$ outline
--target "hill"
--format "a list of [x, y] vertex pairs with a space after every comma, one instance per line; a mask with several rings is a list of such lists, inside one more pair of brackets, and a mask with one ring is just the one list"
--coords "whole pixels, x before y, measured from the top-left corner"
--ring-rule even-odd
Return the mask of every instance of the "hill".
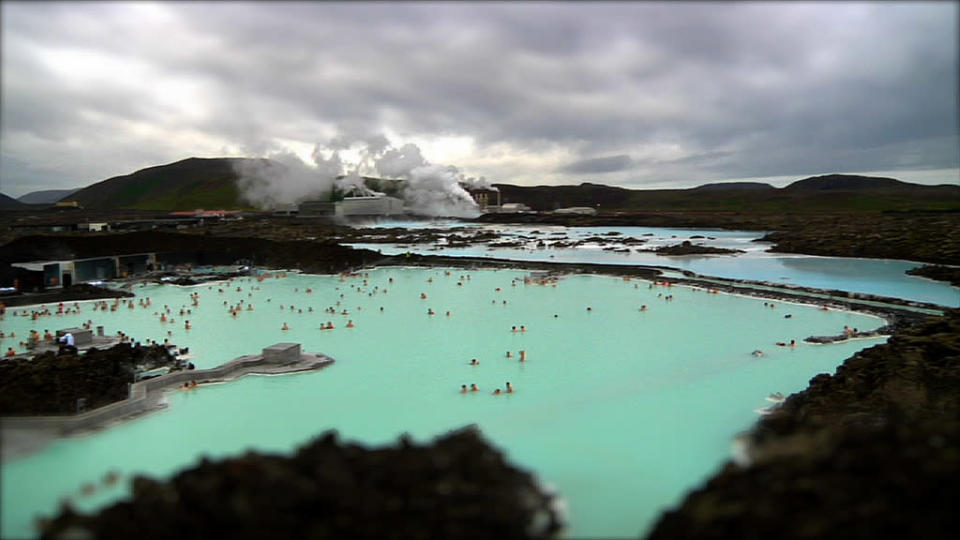
[[[535, 210], [553, 210], [566, 207], [589, 206], [604, 211], [663, 211], [710, 212], [731, 211], [746, 212], [951, 211], [960, 210], [960, 185], [923, 186], [888, 178], [833, 174], [799, 180], [784, 188], [776, 188], [764, 183], [740, 182], [706, 184], [692, 189], [652, 190], [634, 190], [592, 183], [556, 186], [522, 186], [496, 183], [503, 203], [523, 203]], [[190, 210], [200, 208], [248, 209], [252, 206], [243, 199], [237, 184], [238, 177], [235, 166], [245, 164], [274, 167], [283, 165], [266, 159], [231, 158], [190, 158], [178, 162], [144, 169], [128, 175], [114, 177], [86, 187], [67, 197], [90, 209]], [[363, 177], [368, 187], [397, 196], [400, 181]]]
[[897, 180], [892, 178], [837, 174], [832, 174], [807, 178], [790, 184], [783, 189], [790, 191], [809, 190], [863, 190], [872, 189], [926, 187]]
[[706, 190], [713, 191], [723, 190], [758, 189], [776, 189], [771, 184], [756, 182], [727, 182], [725, 183], [711, 183], [692, 188], [694, 190]]
[[931, 186], [908, 183], [889, 178], [855, 176], [851, 175], [828, 175], [800, 180], [784, 188], [777, 188], [761, 183], [727, 183], [709, 184], [689, 189], [657, 190], [634, 190], [591, 184], [576, 186], [538, 186], [534, 188], [497, 184], [504, 203], [523, 203], [535, 210], [549, 210], [571, 206], [598, 206], [601, 211], [641, 212], [646, 211], [719, 212], [871, 212], [894, 211], [960, 211], [960, 186], [947, 185]]
[[26, 205], [15, 199], [4, 194], [0, 193], [0, 210], [18, 210], [25, 209], [28, 207]]
[[110, 178], [84, 188], [71, 195], [67, 199], [77, 201], [86, 208], [103, 209], [132, 208], [151, 210], [189, 210], [197, 208], [242, 208], [247, 206], [241, 199], [237, 183], [238, 176], [234, 167], [238, 161], [255, 161], [242, 158], [189, 158], [174, 163], [143, 169], [127, 175]]
[[21, 196], [17, 200], [26, 204], [52, 204], [80, 190], [81, 188], [74, 189], [44, 190], [31, 192]]

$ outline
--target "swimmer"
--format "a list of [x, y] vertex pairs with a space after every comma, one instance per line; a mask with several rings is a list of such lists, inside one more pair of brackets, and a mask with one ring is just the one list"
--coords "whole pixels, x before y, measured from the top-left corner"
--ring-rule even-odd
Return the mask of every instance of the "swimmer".
[[508, 381], [509, 382], [506, 382], [507, 393], [513, 393], [514, 391], [512, 384]]
[[508, 358], [512, 358], [513, 356], [511, 352], [509, 351], [506, 352], [506, 357]]
[[648, 309], [646, 305], [641, 305], [640, 310], [641, 312], [645, 312]]
[[428, 296], [424, 293], [421, 293], [420, 298], [422, 299], [426, 299], [427, 297]]
[[189, 320], [186, 320], [185, 323], [185, 328], [186, 330], [190, 330], [191, 329], [191, 325]]
[[519, 353], [520, 353], [520, 357], [519, 361], [522, 362], [524, 362], [526, 358], [526, 355], [525, 350], [520, 350]]
[[586, 311], [591, 312], [592, 310], [592, 308], [591, 307], [587, 307], [586, 310]]
[[517, 328], [516, 326], [512, 326], [511, 330], [514, 334], [515, 333], [517, 332]]
[[451, 313], [450, 311], [446, 311], [445, 315], [448, 317], [452, 314]]
[[761, 357], [765, 356], [765, 355], [762, 350], [757, 349], [757, 350], [752, 351], [752, 356], [757, 357]]
[[347, 328], [354, 328], [354, 322], [353, 324], [352, 320], [348, 320], [348, 322], [346, 325]]
[[428, 308], [427, 314], [429, 315], [433, 315], [435, 314], [433, 310], [430, 308]]
[[475, 366], [479, 365], [479, 363], [476, 358], [475, 358], [471, 360], [470, 365], [474, 365]]
[[479, 391], [479, 389], [475, 383], [474, 383], [470, 385], [470, 391], [473, 392]]
[[468, 391], [467, 387], [464, 383], [464, 385], [461, 385], [461, 388], [460, 393], [463, 394], [467, 393]]
[[520, 332], [526, 332], [526, 330], [525, 326], [521, 325], [520, 330]]
[[284, 321], [282, 328], [283, 331], [289, 330], [289, 327], [287, 323], [285, 322]]
[[493, 395], [500, 395], [502, 393], [500, 389], [498, 388], [493, 391]]

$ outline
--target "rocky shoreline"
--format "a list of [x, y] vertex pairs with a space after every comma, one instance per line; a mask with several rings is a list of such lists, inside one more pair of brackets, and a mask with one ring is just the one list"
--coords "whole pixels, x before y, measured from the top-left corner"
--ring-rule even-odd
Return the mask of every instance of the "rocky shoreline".
[[177, 370], [186, 368], [186, 363], [175, 358], [163, 346], [134, 346], [128, 343], [121, 343], [107, 349], [91, 349], [82, 354], [48, 352], [40, 354], [0, 361], [0, 416], [74, 414], [78, 412], [78, 400], [83, 400], [84, 408], [90, 410], [128, 398], [129, 385], [134, 383], [138, 371], [164, 367]]
[[181, 536], [203, 538], [458, 538], [557, 538], [563, 527], [555, 496], [546, 492], [532, 474], [514, 467], [472, 427], [444, 435], [425, 445], [417, 445], [404, 435], [396, 446], [372, 449], [340, 441], [336, 432], [326, 432], [298, 449], [291, 457], [250, 452], [242, 456], [213, 461], [207, 459], [164, 482], [140, 475], [132, 480], [132, 499], [114, 504], [92, 516], [80, 515], [67, 505], [54, 519], [42, 522], [43, 538], [176, 538]]
[[747, 456], [742, 463], [728, 462], [706, 485], [690, 493], [677, 509], [665, 513], [649, 535], [650, 540], [673, 538], [824, 538], [953, 538], [960, 521], [952, 494], [960, 474], [960, 310], [952, 310], [945, 315], [899, 331], [886, 343], [861, 351], [845, 361], [833, 375], [822, 374], [813, 378], [808, 389], [788, 397], [782, 405], [761, 419], [748, 436]]
[[712, 212], [637, 212], [586, 216], [547, 214], [485, 214], [475, 221], [482, 223], [514, 223], [577, 226], [627, 226], [713, 228], [767, 232], [761, 240], [774, 243], [773, 252], [829, 256], [896, 259], [946, 265], [960, 265], [960, 212], [923, 212], [859, 213], [852, 219], [848, 213], [808, 213]]

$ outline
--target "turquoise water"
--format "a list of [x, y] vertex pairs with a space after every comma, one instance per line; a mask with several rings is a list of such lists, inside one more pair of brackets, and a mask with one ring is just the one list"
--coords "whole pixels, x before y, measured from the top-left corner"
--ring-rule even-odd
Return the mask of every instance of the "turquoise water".
[[[921, 263], [895, 260], [842, 258], [770, 253], [766, 251], [772, 244], [755, 242], [763, 233], [706, 229], [649, 228], [643, 227], [580, 227], [522, 226], [489, 225], [470, 227], [477, 231], [495, 231], [505, 235], [504, 240], [525, 240], [524, 248], [492, 248], [485, 244], [478, 244], [470, 247], [420, 246], [385, 244], [350, 244], [392, 255], [408, 252], [427, 254], [441, 253], [450, 256], [489, 257], [526, 261], [537, 261], [665, 266], [694, 272], [701, 275], [733, 279], [742, 279], [825, 289], [835, 289], [930, 303], [951, 307], [960, 307], [960, 289], [945, 283], [905, 274], [906, 270], [919, 267]], [[746, 252], [735, 256], [661, 256], [636, 250], [680, 243], [685, 240], [708, 246], [742, 250]], [[612, 239], [631, 237], [647, 240], [645, 244], [638, 246], [615, 245], [611, 247], [630, 248], [629, 254], [605, 250], [598, 244], [589, 244], [575, 248], [551, 248], [552, 239], [560, 238], [559, 232], [577, 240], [598, 236]], [[455, 222], [439, 222], [435, 227], [454, 226]], [[535, 246], [542, 239], [548, 247], [539, 249]], [[610, 232], [620, 232], [621, 236], [609, 237]]]
[[[80, 495], [80, 487], [116, 469], [126, 478], [139, 473], [166, 476], [195, 464], [201, 455], [217, 457], [253, 449], [285, 453], [327, 429], [337, 429], [344, 438], [373, 445], [392, 444], [403, 431], [422, 441], [467, 424], [474, 424], [517, 465], [533, 471], [565, 497], [573, 537], [618, 537], [642, 535], [663, 510], [675, 504], [729, 457], [732, 436], [752, 425], [770, 393], [800, 391], [815, 374], [829, 372], [857, 350], [884, 341], [877, 338], [823, 346], [800, 343], [793, 349], [774, 344], [815, 334], [838, 334], [845, 325], [866, 330], [882, 325], [882, 320], [864, 315], [781, 303], [773, 310], [761, 300], [682, 287], [649, 287], [649, 282], [598, 276], [571, 276], [552, 286], [514, 284], [525, 272], [387, 268], [370, 271], [368, 279], [293, 274], [260, 282], [250, 279], [194, 287], [154, 286], [136, 288], [137, 296], [152, 298], [152, 307], [93, 312], [92, 303], [80, 303], [82, 313], [36, 320], [8, 315], [3, 328], [24, 337], [29, 329], [70, 327], [90, 318], [111, 333], [121, 330], [140, 339], [170, 340], [190, 349], [197, 367], [210, 367], [281, 341], [300, 342], [304, 350], [328, 353], [336, 364], [317, 373], [272, 377], [249, 377], [234, 382], [169, 393], [169, 409], [97, 433], [60, 440], [38, 453], [3, 464], [0, 482], [2, 537], [29, 535], [33, 517], [54, 512], [60, 499], [69, 496], [80, 509], [90, 509], [126, 495], [125, 487], [101, 488], [91, 496]], [[233, 318], [226, 309], [242, 301], [256, 307]], [[510, 380], [517, 391], [496, 397], [491, 391]], [[166, 304], [176, 322], [162, 323], [156, 314]], [[460, 385], [477, 383], [481, 392], [461, 395]], [[189, 294], [199, 292], [199, 306], [192, 306]], [[751, 356], [754, 348], [766, 351], [764, 359]], [[526, 350], [527, 361], [518, 362], [519, 350]], [[335, 330], [318, 330], [328, 320]], [[181, 306], [193, 312], [181, 318]], [[187, 317], [193, 329], [182, 329]], [[337, 315], [323, 312], [332, 305]]]

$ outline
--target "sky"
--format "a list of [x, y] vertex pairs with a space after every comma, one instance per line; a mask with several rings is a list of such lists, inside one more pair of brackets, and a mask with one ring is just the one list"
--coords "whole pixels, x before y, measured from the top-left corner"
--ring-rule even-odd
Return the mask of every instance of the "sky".
[[779, 186], [810, 176], [835, 172], [876, 174], [925, 184], [960, 183], [957, 2], [714, 2], [350, 3], [310, 2], [4, 2], [0, 2], [0, 192], [15, 197], [36, 190], [82, 187], [107, 178], [191, 157], [267, 157], [293, 154], [310, 166], [338, 161], [359, 166], [370, 147], [415, 145], [426, 163], [455, 167], [463, 176], [519, 185], [599, 183], [638, 189], [688, 188], [706, 183], [739, 180], [764, 181]]

